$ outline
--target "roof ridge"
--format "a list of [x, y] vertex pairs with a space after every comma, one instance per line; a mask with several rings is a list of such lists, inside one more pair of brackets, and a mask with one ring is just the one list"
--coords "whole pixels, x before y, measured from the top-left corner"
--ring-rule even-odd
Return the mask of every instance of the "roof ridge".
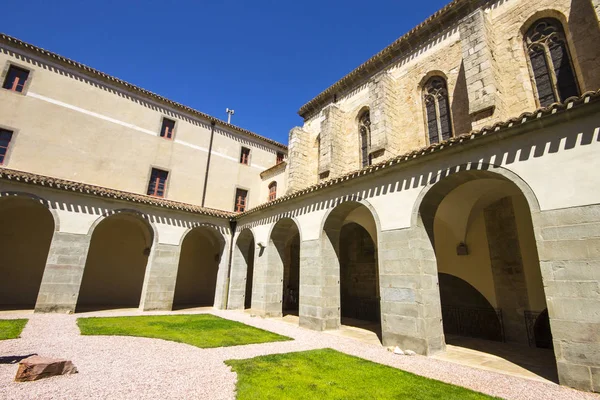
[[196, 115], [222, 126], [264, 141], [280, 148], [287, 149], [287, 146], [274, 140], [258, 134], [249, 130], [242, 128], [178, 102], [174, 101], [136, 85], [132, 84], [121, 79], [103, 72], [79, 62], [73, 60], [6, 34], [0, 32], [0, 39], [23, 48], [35, 51], [45, 56], [50, 57], [91, 74], [123, 86], [128, 89], [136, 91], [145, 96], [147, 96], [159, 101], [164, 102], [185, 112]]

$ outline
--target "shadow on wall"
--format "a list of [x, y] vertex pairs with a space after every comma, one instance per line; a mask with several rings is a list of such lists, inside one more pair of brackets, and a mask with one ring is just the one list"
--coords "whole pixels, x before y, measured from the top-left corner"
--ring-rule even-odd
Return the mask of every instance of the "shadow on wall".
[[458, 135], [471, 132], [472, 128], [472, 119], [469, 113], [469, 103], [464, 62], [461, 62], [459, 73], [457, 77], [456, 83], [452, 97], [452, 104], [451, 106], [452, 118], [455, 134]]
[[[291, 218], [322, 210], [331, 209], [344, 202], [366, 200], [384, 195], [434, 184], [455, 173], [475, 170], [492, 171], [498, 166], [509, 167], [513, 164], [543, 157], [549, 154], [569, 151], [582, 146], [588, 146], [600, 142], [600, 127], [591, 113], [589, 117], [578, 118], [578, 125], [556, 122], [555, 117], [549, 117], [543, 121], [534, 120], [523, 126], [516, 126], [511, 130], [543, 129], [543, 134], [530, 132], [517, 136], [512, 140], [495, 140], [486, 146], [479, 147], [477, 152], [467, 158], [461, 154], [461, 164], [440, 160], [441, 154], [430, 163], [421, 163], [411, 170], [403, 169], [394, 175], [394, 181], [387, 176], [384, 184], [376, 184], [379, 180], [370, 175], [347, 179], [344, 188], [338, 185], [330, 189], [344, 194], [320, 201], [314, 201], [309, 198], [291, 210], [288, 202], [275, 206], [265, 212], [272, 211], [272, 215], [237, 226], [239, 231], [245, 228], [273, 223], [283, 218]], [[407, 156], [401, 163], [409, 163], [411, 157]], [[456, 156], [456, 152], [449, 151], [448, 157]], [[502, 135], [502, 133], [487, 133], [491, 136]], [[466, 150], [472, 148], [454, 144]], [[485, 138], [481, 138], [479, 143], [485, 144]], [[328, 193], [326, 188], [319, 193]], [[281, 212], [281, 207], [289, 209]], [[571, 120], [578, 116], [570, 115]], [[427, 154], [419, 159], [428, 158]]]
[[582, 92], [600, 89], [600, 71], [598, 66], [600, 62], [600, 47], [598, 44], [600, 41], [600, 26], [593, 6], [591, 0], [572, 0], [571, 4], [568, 29], [572, 37], [575, 51], [577, 59], [584, 82], [579, 82], [580, 88]]

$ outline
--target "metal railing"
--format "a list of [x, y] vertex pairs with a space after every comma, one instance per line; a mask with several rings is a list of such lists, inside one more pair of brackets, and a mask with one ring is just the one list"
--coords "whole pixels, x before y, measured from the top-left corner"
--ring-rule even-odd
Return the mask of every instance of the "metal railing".
[[442, 306], [442, 312], [444, 331], [447, 334], [451, 334], [504, 342], [505, 340], [502, 312], [500, 309], [486, 308], [476, 308], [452, 306]]

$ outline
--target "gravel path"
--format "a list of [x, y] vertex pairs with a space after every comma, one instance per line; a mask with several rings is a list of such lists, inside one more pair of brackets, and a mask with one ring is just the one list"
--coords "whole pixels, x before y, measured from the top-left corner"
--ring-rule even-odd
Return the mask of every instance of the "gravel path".
[[[507, 399], [600, 399], [597, 395], [580, 392], [553, 384], [524, 379], [462, 366], [421, 356], [407, 357], [394, 355], [380, 346], [366, 344], [355, 340], [307, 330], [278, 320], [255, 318], [241, 312], [210, 311], [216, 315], [295, 338], [294, 341], [209, 349], [200, 349], [189, 345], [147, 338], [94, 336], [81, 336], [75, 322], [78, 317], [94, 315], [93, 313], [75, 315], [35, 314], [11, 314], [0, 317], [10, 319], [23, 317], [30, 319], [20, 339], [0, 341], [0, 356], [24, 355], [34, 353], [44, 356], [71, 359], [80, 372], [76, 375], [56, 377], [35, 382], [21, 383], [12, 382], [18, 366], [0, 363], [0, 399], [235, 399], [236, 376], [222, 361], [230, 359], [242, 359], [263, 355], [329, 347], [350, 354], [432, 378], [455, 384]], [[165, 314], [166, 313], [104, 312], [100, 316]]]

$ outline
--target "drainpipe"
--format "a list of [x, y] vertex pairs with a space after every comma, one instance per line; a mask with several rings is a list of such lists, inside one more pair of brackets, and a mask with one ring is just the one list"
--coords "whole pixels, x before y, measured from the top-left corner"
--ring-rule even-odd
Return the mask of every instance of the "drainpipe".
[[234, 243], [233, 245], [237, 221], [233, 220], [230, 220], [230, 227], [231, 237], [229, 251], [229, 255], [227, 273], [225, 281], [225, 286], [224, 290], [223, 301], [224, 309], [227, 310], [228, 306], [229, 289], [232, 264], [233, 249]]
[[204, 186], [203, 191], [201, 206], [204, 207], [205, 205], [206, 194], [209, 174], [210, 164], [212, 152], [214, 133], [216, 123], [213, 119], [213, 121], [211, 121], [211, 133], [208, 152], [207, 163], [205, 174]]

